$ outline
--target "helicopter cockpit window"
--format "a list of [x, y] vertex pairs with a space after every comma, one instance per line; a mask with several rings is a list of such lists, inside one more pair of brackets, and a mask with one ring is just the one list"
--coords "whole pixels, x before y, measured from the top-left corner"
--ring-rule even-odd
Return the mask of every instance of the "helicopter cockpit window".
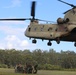
[[31, 28], [29, 26], [28, 30], [30, 33]]
[[59, 30], [57, 29], [56, 27], [55, 31]]
[[49, 29], [48, 27], [48, 31], [52, 30], [51, 26]]

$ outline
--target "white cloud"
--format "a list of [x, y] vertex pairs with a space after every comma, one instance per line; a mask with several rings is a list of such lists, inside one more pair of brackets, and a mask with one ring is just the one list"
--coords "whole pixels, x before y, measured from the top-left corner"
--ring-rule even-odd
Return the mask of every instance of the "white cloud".
[[30, 42], [26, 39], [22, 39], [16, 35], [7, 35], [6, 37], [1, 40], [3, 41], [0, 40], [1, 41], [0, 44], [0, 49], [18, 49], [18, 50], [31, 49], [36, 48], [36, 45], [31, 44], [33, 43], [28, 43]]
[[7, 49], [11, 49], [15, 47], [14, 46], [12, 43], [8, 42], [6, 46]]
[[21, 5], [21, 0], [12, 0], [12, 7], [19, 6]]
[[[2, 47], [2, 48], [12, 49], [12, 48], [15, 48], [15, 49], [21, 49], [21, 48], [23, 49], [30, 45], [29, 44], [27, 40], [20, 39], [19, 37], [16, 36], [16, 35], [9, 35], [5, 37], [4, 42], [3, 43], [4, 45], [2, 46], [2, 45], [0, 45], [1, 47], [0, 48]], [[22, 47], [23, 47], [23, 48]]]
[[11, 8], [16, 7], [20, 7], [21, 3], [21, 0], [11, 0], [11, 4], [8, 6], [3, 7], [6, 8]]
[[5, 39], [5, 40], [7, 44], [6, 45], [8, 49], [15, 48], [16, 48], [16, 47], [21, 41], [17, 36], [13, 35], [8, 35]]
[[[0, 24], [9, 25], [14, 24], [18, 25], [19, 24], [23, 24], [23, 25], [27, 23], [24, 21], [0, 21]], [[10, 18], [9, 17], [9, 19], [10, 19]]]
[[21, 35], [21, 34], [24, 35], [24, 33], [27, 27], [26, 24], [26, 22], [17, 22], [19, 21], [15, 22], [17, 21], [13, 22], [12, 21], [10, 22], [0, 22], [0, 32], [2, 32], [8, 35], [10, 34], [13, 35], [11, 34], [18, 35], [18, 34]]
[[26, 29], [26, 27], [22, 28], [15, 28], [11, 26], [0, 26], [0, 31], [7, 35], [10, 35], [8, 34], [13, 35], [13, 34], [16, 35], [24, 35], [24, 33]]
[[17, 36], [13, 35], [8, 35], [5, 39], [10, 42], [11, 42], [15, 41], [20, 42], [19, 38]]
[[[26, 29], [26, 22], [14, 22], [15, 23], [11, 22], [9, 23], [9, 22], [0, 22], [0, 34], [1, 34], [2, 38], [0, 37], [0, 49], [12, 49], [13, 47], [14, 49], [19, 49], [20, 50], [21, 49], [21, 50], [24, 50], [24, 49], [33, 49], [34, 48], [35, 49], [36, 48], [36, 45], [35, 45], [29, 42], [28, 38], [26, 38], [26, 36], [24, 36], [24, 33]], [[14, 24], [15, 25], [16, 24], [17, 25], [16, 27], [15, 26], [12, 26]], [[19, 25], [20, 27], [17, 26]], [[27, 24], [29, 24], [27, 23]], [[20, 24], [21, 23], [21, 24]], [[22, 26], [21, 26], [22, 25]], [[2, 34], [1, 33], [2, 33]]]
[[29, 45], [29, 44], [27, 40], [23, 40], [23, 42], [22, 40], [20, 46], [24, 47]]
[[4, 46], [4, 44], [2, 43], [0, 43], [0, 49], [5, 49]]

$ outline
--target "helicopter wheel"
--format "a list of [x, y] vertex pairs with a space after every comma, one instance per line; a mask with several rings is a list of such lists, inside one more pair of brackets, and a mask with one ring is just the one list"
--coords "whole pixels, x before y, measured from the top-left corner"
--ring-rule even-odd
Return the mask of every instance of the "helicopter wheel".
[[61, 43], [59, 42], [61, 41], [57, 41], [57, 44]]
[[60, 42], [60, 40], [61, 39], [57, 38], [56, 39], [57, 44], [61, 43]]
[[35, 40], [36, 39], [32, 40], [32, 43], [36, 44], [38, 42]]
[[49, 46], [53, 45], [52, 44], [50, 41], [46, 44]]
[[74, 44], [75, 48], [76, 46], [76, 41]]

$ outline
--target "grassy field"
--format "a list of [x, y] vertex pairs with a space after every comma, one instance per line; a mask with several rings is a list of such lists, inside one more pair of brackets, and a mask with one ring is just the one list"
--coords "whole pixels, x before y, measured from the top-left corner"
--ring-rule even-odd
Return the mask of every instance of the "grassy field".
[[[76, 72], [74, 71], [49, 71], [43, 70], [39, 70], [37, 74], [36, 75], [76, 75]], [[8, 69], [0, 68], [0, 75], [34, 75], [36, 74], [22, 74], [16, 73], [15, 74], [14, 69]]]

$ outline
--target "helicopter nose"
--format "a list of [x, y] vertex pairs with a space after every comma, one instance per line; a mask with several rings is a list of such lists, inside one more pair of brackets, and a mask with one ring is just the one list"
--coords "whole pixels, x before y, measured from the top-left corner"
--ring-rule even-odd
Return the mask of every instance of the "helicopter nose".
[[28, 33], [27, 28], [24, 33], [25, 36], [28, 36]]
[[24, 35], [27, 36], [26, 30], [25, 29]]

